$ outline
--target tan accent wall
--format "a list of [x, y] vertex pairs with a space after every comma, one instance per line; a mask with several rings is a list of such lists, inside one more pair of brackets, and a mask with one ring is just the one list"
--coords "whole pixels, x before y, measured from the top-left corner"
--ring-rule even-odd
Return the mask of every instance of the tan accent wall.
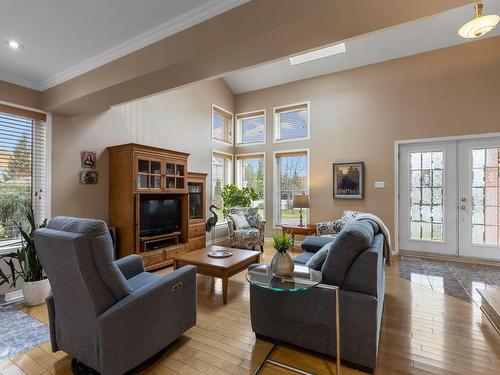
[[[67, 215], [108, 220], [108, 155], [105, 147], [131, 142], [191, 153], [188, 169], [192, 171], [209, 173], [211, 169], [211, 151], [213, 147], [226, 152], [233, 152], [233, 147], [211, 141], [211, 104], [216, 104], [230, 111], [234, 110], [234, 96], [222, 79], [210, 81], [118, 106], [108, 110], [70, 118], [55, 116], [53, 120], [52, 163], [52, 215]], [[79, 183], [80, 163], [80, 153], [83, 150], [97, 151], [97, 169], [99, 181], [97, 185], [83, 185]], [[208, 197], [211, 194], [209, 182]]]
[[0, 80], [0, 101], [8, 104], [12, 104], [20, 106], [28, 107], [32, 109], [41, 109], [41, 93], [37, 91], [21, 86]]
[[[494, 132], [500, 132], [500, 36], [481, 41], [329, 75], [300, 81], [236, 96], [236, 112], [245, 112], [267, 108], [267, 144], [263, 146], [237, 148], [237, 152], [244, 153], [266, 151], [267, 222], [272, 222], [272, 178], [273, 150], [310, 148], [310, 172], [311, 218], [312, 222], [338, 218], [342, 209], [353, 209], [372, 212], [380, 216], [390, 227], [394, 228], [394, 141], [399, 140]], [[307, 141], [272, 144], [273, 107], [310, 100], [311, 112], [311, 139]], [[359, 160], [365, 162], [365, 200], [334, 200], [332, 196], [332, 162], [340, 160]], [[374, 189], [374, 181], [385, 181], [386, 189]]]

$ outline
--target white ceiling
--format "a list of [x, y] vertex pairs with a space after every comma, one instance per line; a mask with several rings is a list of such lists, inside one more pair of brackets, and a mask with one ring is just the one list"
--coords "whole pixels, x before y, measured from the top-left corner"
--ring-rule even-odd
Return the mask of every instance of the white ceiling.
[[[248, 1], [249, 0], [2, 0], [0, 8], [0, 79], [39, 90], [43, 90], [125, 55], [217, 15]], [[24, 49], [16, 51], [9, 48], [6, 41], [14, 39], [24, 44]]]
[[[346, 47], [346, 53], [341, 54], [306, 63], [292, 66], [287, 58], [285, 59], [227, 75], [224, 79], [233, 92], [237, 94], [265, 88], [303, 79], [332, 73], [433, 50], [468, 42], [457, 35], [457, 30], [466, 22], [473, 18], [474, 14], [473, 4], [458, 8], [430, 17], [415, 21], [382, 31], [345, 41]], [[500, 0], [484, 0], [484, 14], [495, 14], [500, 15]], [[500, 35], [500, 25], [488, 34], [482, 38]]]

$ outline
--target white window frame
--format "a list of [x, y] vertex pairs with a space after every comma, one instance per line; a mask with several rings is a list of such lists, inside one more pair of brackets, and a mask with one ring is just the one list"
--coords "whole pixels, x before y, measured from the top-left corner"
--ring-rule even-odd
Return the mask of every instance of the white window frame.
[[235, 157], [234, 167], [235, 171], [234, 176], [234, 180], [236, 185], [241, 188], [240, 182], [240, 178], [239, 173], [240, 173], [239, 168], [237, 168], [238, 157], [255, 156], [262, 156], [263, 162], [263, 168], [264, 172], [263, 185], [264, 202], [263, 217], [264, 221], [266, 219], [267, 203], [267, 193], [266, 186], [267, 182], [266, 163], [266, 152], [256, 152], [254, 153], [248, 153], [236, 154]]
[[[273, 143], [284, 143], [302, 141], [306, 140], [310, 140], [310, 124], [311, 106], [310, 101], [304, 101], [302, 102], [294, 103], [278, 106], [273, 108]], [[281, 139], [277, 137], [278, 135], [279, 125], [280, 121], [279, 117], [279, 113], [283, 113], [295, 111], [293, 109], [289, 111], [277, 112], [277, 110], [289, 107], [299, 106], [301, 105], [306, 105], [307, 109], [307, 136], [298, 138], [288, 139]]]
[[[39, 110], [35, 108], [17, 105], [4, 101], [0, 101], [0, 103], [8, 106], [42, 113], [46, 115], [45, 128], [45, 139], [46, 143], [45, 154], [45, 171], [46, 177], [45, 186], [45, 215], [47, 218], [51, 218], [52, 182], [52, 128], [53, 118], [51, 113]], [[17, 250], [21, 247], [19, 243], [16, 245], [10, 246], [0, 249], [0, 254], [2, 254]], [[32, 190], [32, 200], [36, 199]]]
[[[214, 154], [220, 154], [225, 155], [230, 157], [231, 161], [231, 167], [229, 170], [230, 173], [229, 180], [227, 184], [233, 184], [235, 180], [235, 172], [234, 174], [235, 169], [234, 154], [222, 151], [216, 149], [212, 149], [211, 151], [211, 155], [210, 178], [210, 185], [211, 189], [210, 200], [211, 204], [213, 204], [214, 187], [213, 182], [213, 160]], [[217, 225], [225, 224], [224, 218], [220, 217], [218, 222]], [[224, 171], [225, 174], [229, 171]], [[219, 208], [222, 210], [222, 207]], [[225, 185], [221, 186], [224, 187]]]
[[[276, 151], [273, 152], [273, 193], [272, 197], [273, 213], [273, 229], [277, 229], [281, 228], [281, 223], [278, 223], [278, 213], [276, 201], [277, 194], [279, 189], [277, 176], [278, 168], [277, 158], [276, 155], [287, 153], [300, 152], [305, 152], [307, 156], [307, 183], [306, 192], [310, 197], [310, 173], [311, 175], [310, 166], [310, 148], [305, 148], [303, 149], [288, 149]], [[305, 216], [305, 223], [310, 223], [310, 216], [311, 208], [309, 208]]]
[[[212, 103], [211, 118], [211, 135], [212, 141], [227, 145], [233, 146], [234, 144], [234, 118], [235, 118], [234, 114], [230, 111], [220, 106], [213, 104]], [[214, 138], [214, 109], [219, 109], [217, 110], [225, 112], [230, 115], [231, 115], [231, 135], [230, 142], [227, 142]]]
[[[250, 111], [241, 113], [237, 113], [234, 118], [235, 118], [235, 147], [242, 147], [260, 145], [266, 145], [267, 129], [267, 113], [266, 109], [260, 109], [258, 110]], [[238, 119], [238, 116], [242, 116], [254, 113], [259, 113], [263, 111], [264, 123], [264, 140], [260, 142], [252, 142], [244, 143], [241, 141], [242, 135], [242, 127], [241, 122], [243, 119]], [[259, 117], [262, 115], [258, 115], [254, 116], [245, 117], [244, 119], [252, 118]]]

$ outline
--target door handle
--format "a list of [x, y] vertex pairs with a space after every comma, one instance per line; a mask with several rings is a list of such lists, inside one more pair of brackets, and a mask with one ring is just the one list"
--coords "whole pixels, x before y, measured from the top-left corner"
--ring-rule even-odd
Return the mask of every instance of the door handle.
[[464, 197], [462, 197], [461, 200], [461, 202], [465, 202], [468, 200]]
[[459, 207], [463, 210], [467, 209], [466, 208], [466, 207], [467, 206], [463, 205]]

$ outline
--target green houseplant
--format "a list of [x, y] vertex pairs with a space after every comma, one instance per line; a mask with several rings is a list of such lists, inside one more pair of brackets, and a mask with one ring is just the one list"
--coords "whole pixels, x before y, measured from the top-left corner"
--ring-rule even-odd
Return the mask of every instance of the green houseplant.
[[273, 272], [276, 276], [283, 277], [289, 277], [292, 273], [294, 269], [294, 265], [293, 260], [289, 254], [288, 255], [288, 250], [292, 247], [294, 243], [293, 238], [288, 234], [279, 232], [273, 233], [273, 246], [277, 252], [274, 256], [271, 262], [271, 268]]
[[227, 184], [222, 190], [221, 195], [223, 203], [223, 207], [222, 212], [224, 217], [228, 217], [230, 208], [237, 207], [250, 207], [252, 202], [258, 199], [258, 196], [254, 189], [250, 187], [240, 188], [234, 184]]
[[[8, 267], [9, 271], [7, 274], [0, 270], [0, 285], [6, 284], [10, 284], [10, 287], [16, 287], [18, 279], [24, 280], [23, 291], [25, 302], [29, 305], [37, 305], [43, 303], [50, 292], [50, 284], [43, 271], [43, 267], [37, 254], [34, 239], [34, 232], [37, 228], [31, 204], [26, 210], [25, 215], [30, 227], [28, 233], [24, 230], [21, 223], [16, 223], [21, 235], [21, 248], [4, 254], [0, 254], [0, 260], [4, 262]], [[44, 227], [46, 224], [46, 219], [44, 221], [39, 227]]]

